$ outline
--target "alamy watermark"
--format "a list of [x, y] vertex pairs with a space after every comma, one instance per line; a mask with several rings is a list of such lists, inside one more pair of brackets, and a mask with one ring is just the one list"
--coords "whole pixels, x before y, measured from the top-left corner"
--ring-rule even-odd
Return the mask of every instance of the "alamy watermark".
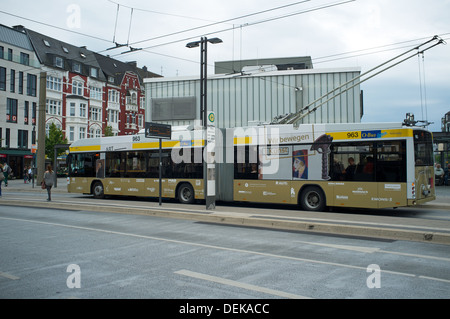
[[371, 274], [367, 277], [366, 284], [369, 289], [377, 288], [381, 288], [381, 270], [378, 264], [372, 264], [368, 266], [366, 271]]
[[69, 28], [80, 29], [81, 27], [81, 9], [79, 5], [77, 4], [71, 4], [67, 6], [66, 11], [69, 15], [66, 20], [66, 24]]
[[75, 264], [71, 264], [67, 267], [66, 272], [71, 273], [68, 277], [66, 281], [66, 284], [68, 288], [81, 288], [81, 269], [79, 265]]

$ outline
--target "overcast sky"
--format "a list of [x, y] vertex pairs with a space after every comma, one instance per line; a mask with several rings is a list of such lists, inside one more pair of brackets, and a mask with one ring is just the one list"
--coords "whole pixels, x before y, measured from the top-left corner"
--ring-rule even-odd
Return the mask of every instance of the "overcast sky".
[[[312, 0], [308, 1], [280, 0], [174, 0], [156, 1], [134, 0], [71, 0], [67, 1], [33, 0], [12, 1], [1, 0], [0, 23], [7, 26], [20, 25], [74, 45], [85, 46], [90, 50], [109, 55], [123, 61], [137, 61], [139, 67], [146, 66], [151, 71], [167, 77], [199, 75], [200, 49], [186, 49], [187, 42], [198, 40], [203, 36], [221, 38], [224, 43], [208, 46], [208, 57], [209, 73], [214, 73], [213, 62], [243, 59], [307, 56], [311, 56], [314, 68], [333, 68], [358, 67], [365, 72], [431, 39], [436, 34], [450, 43], [450, 0]], [[407, 112], [415, 113], [415, 119], [435, 122], [428, 127], [434, 131], [440, 131], [441, 117], [450, 110], [450, 46], [442, 44], [408, 60], [362, 83], [361, 87], [364, 91], [364, 111], [363, 122], [390, 121], [403, 121]], [[129, 49], [125, 47], [107, 51], [115, 42], [144, 50], [121, 54]], [[415, 51], [401, 58], [414, 55]]]

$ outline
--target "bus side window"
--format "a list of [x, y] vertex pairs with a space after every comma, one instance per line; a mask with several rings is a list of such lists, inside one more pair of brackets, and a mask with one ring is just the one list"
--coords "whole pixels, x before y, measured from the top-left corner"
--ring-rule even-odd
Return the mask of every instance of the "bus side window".
[[405, 141], [384, 141], [377, 143], [376, 177], [377, 181], [384, 182], [406, 182], [406, 145]]
[[71, 154], [70, 160], [69, 175], [75, 177], [95, 177], [96, 172], [95, 171], [95, 162], [98, 157], [98, 154], [86, 153], [78, 153], [74, 154]]
[[237, 179], [258, 179], [258, 165], [257, 158], [258, 160], [257, 147], [255, 146], [247, 146], [243, 147], [239, 146], [234, 148], [234, 177]]
[[121, 157], [121, 152], [109, 152], [111, 153], [106, 153], [105, 168], [105, 177], [121, 177], [120, 169]]

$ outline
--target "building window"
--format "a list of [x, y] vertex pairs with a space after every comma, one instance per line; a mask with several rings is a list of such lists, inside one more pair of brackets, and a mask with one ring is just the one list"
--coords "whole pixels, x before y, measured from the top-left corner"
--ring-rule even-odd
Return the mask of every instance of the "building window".
[[0, 59], [4, 59], [4, 47], [2, 46], [0, 46]]
[[6, 118], [6, 121], [10, 123], [17, 123], [17, 110], [18, 100], [16, 99], [7, 98]]
[[69, 129], [69, 141], [72, 142], [74, 141], [75, 129], [73, 126], [70, 126]]
[[111, 102], [119, 103], [119, 92], [116, 90], [109, 90], [108, 93], [108, 101]]
[[80, 139], [84, 139], [86, 136], [86, 128], [84, 127], [80, 127], [79, 132], [79, 137]]
[[27, 95], [36, 97], [37, 87], [37, 76], [32, 74], [27, 74]]
[[90, 89], [90, 97], [91, 99], [102, 100], [102, 88], [96, 87], [91, 86]]
[[61, 115], [61, 101], [54, 100], [50, 99], [47, 99], [46, 102], [46, 112], [47, 114], [56, 115]]
[[71, 102], [70, 105], [69, 112], [69, 116], [75, 116], [75, 106], [76, 106], [74, 102]]
[[60, 57], [55, 57], [54, 65], [57, 67], [62, 68], [63, 68], [64, 62], [64, 60]]
[[91, 107], [89, 110], [90, 115], [89, 117], [91, 121], [101, 121], [101, 109], [99, 108]]
[[27, 101], [25, 101], [24, 106], [24, 123], [25, 125], [29, 124], [29, 102]]
[[10, 78], [10, 92], [14, 93], [15, 91], [15, 70], [11, 69]]
[[18, 130], [18, 148], [21, 149], [27, 149], [28, 147], [28, 131], [24, 130]]
[[58, 91], [60, 91], [62, 90], [62, 86], [61, 84], [62, 82], [61, 78], [59, 78], [52, 76], [47, 76], [46, 85], [47, 89]]
[[35, 102], [33, 102], [32, 105], [32, 124], [35, 125], [36, 125], [37, 108], [37, 103]]
[[0, 67], [0, 90], [6, 91], [6, 68], [2, 67]]
[[98, 77], [98, 69], [93, 67], [91, 67], [90, 70], [90, 76], [96, 78]]
[[20, 55], [20, 63], [25, 65], [29, 66], [29, 54], [28, 54], [21, 52]]
[[118, 111], [114, 110], [108, 110], [108, 121], [114, 123], [118, 123]]
[[83, 82], [77, 81], [73, 81], [72, 84], [72, 94], [83, 96], [83, 86], [84, 86]]
[[10, 147], [10, 128], [6, 128], [5, 143], [5, 147], [8, 148]]
[[90, 131], [90, 136], [88, 137], [93, 138], [97, 138], [101, 137], [101, 130], [99, 129], [91, 128]]
[[18, 93], [21, 94], [23, 94], [23, 72], [21, 71], [19, 71], [19, 89]]
[[8, 55], [7, 59], [10, 61], [13, 61], [13, 51], [12, 49], [8, 49]]
[[80, 103], [80, 107], [79, 109], [80, 113], [79, 116], [82, 117], [86, 117], [87, 105], [84, 103]]
[[81, 67], [80, 63], [74, 62], [73, 65], [73, 72], [80, 73], [81, 73]]

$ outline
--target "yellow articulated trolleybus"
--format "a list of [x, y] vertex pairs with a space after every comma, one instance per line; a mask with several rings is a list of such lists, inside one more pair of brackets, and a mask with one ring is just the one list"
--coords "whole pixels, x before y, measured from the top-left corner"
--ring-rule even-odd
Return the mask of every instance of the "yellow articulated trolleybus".
[[[351, 123], [347, 124], [333, 124], [271, 125], [216, 130], [214, 154], [215, 168], [216, 201], [225, 201], [270, 203], [299, 205], [304, 210], [321, 211], [328, 207], [388, 208], [418, 205], [435, 199], [432, 134], [424, 128], [404, 126], [400, 123]], [[100, 198], [106, 195], [120, 195], [154, 197], [159, 196], [159, 143], [157, 139], [145, 138], [143, 134], [138, 135], [87, 139], [76, 141], [71, 145], [68, 159], [69, 173], [68, 192], [88, 193]], [[171, 139], [162, 142], [162, 197], [177, 199], [184, 204], [204, 199], [204, 136], [201, 130], [173, 130]]]

